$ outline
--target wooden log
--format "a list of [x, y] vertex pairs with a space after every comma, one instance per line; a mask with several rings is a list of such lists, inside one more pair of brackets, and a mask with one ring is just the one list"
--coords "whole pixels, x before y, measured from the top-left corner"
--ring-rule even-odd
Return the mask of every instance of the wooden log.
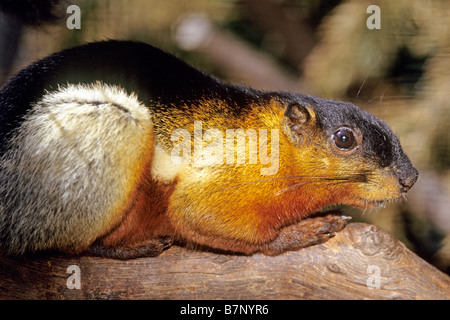
[[[178, 247], [172, 247], [156, 258], [146, 258], [123, 261], [84, 256], [72, 257], [61, 256], [28, 258], [0, 258], [0, 299], [7, 299], [450, 299], [450, 278], [417, 256], [387, 232], [375, 226], [361, 223], [352, 223], [326, 243], [273, 257], [257, 254], [250, 256], [228, 255], [190, 250]], [[81, 289], [69, 289], [67, 284], [76, 284], [70, 280], [79, 275]], [[66, 273], [69, 266], [79, 266], [78, 273]]]

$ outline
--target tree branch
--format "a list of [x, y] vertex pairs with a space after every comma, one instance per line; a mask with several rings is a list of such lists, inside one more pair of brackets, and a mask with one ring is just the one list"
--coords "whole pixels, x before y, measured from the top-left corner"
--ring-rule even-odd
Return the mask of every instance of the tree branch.
[[[158, 257], [122, 261], [82, 256], [78, 257], [0, 258], [0, 299], [7, 299], [450, 299], [450, 278], [414, 254], [387, 232], [375, 226], [361, 223], [352, 223], [326, 243], [273, 257], [257, 254], [252, 256], [224, 255], [208, 252], [193, 251], [178, 247], [171, 248]], [[81, 289], [68, 289], [66, 284], [70, 275], [66, 269], [73, 264], [80, 268]]]

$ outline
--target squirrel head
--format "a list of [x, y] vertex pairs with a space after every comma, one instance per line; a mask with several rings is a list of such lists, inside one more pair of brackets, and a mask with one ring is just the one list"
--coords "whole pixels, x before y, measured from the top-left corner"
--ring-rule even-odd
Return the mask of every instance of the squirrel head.
[[350, 103], [303, 95], [292, 95], [285, 96], [280, 100], [285, 106], [281, 127], [290, 145], [289, 149], [295, 160], [305, 183], [301, 192], [308, 192], [308, 185], [316, 192], [320, 192], [325, 204], [344, 204], [362, 208], [373, 208], [384, 204], [388, 201], [401, 197], [413, 186], [418, 177], [418, 172], [412, 165], [408, 157], [403, 151], [399, 140], [386, 123], [367, 112]]

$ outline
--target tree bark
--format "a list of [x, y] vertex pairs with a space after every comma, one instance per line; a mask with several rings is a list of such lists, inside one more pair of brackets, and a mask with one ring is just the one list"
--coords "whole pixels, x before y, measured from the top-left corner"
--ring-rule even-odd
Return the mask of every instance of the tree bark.
[[[352, 223], [326, 243], [273, 257], [257, 254], [250, 256], [228, 255], [190, 250], [178, 247], [172, 247], [156, 258], [144, 258], [125, 261], [83, 256], [71, 257], [62, 256], [15, 258], [0, 257], [0, 299], [7, 299], [450, 299], [450, 278], [417, 256], [387, 232], [375, 226], [361, 223]], [[80, 289], [69, 289], [68, 285], [77, 283], [70, 280], [79, 275]], [[76, 266], [80, 269], [74, 273], [66, 271], [71, 266]]]

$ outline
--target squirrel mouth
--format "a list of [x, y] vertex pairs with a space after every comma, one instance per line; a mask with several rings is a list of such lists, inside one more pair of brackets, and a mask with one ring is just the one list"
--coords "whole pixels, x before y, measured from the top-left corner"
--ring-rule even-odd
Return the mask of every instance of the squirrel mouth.
[[399, 198], [397, 198], [382, 200], [370, 200], [357, 197], [354, 202], [350, 204], [350, 205], [360, 209], [368, 209], [383, 208], [387, 206], [387, 204], [395, 200]]
[[322, 209], [317, 212], [325, 212], [337, 210], [341, 210], [342, 208], [346, 206], [353, 207], [359, 209], [366, 210], [370, 209], [383, 208], [387, 206], [390, 203], [398, 199], [398, 198], [389, 199], [381, 200], [370, 200], [359, 197], [352, 199], [352, 201], [339, 204], [331, 205], [323, 207]]

